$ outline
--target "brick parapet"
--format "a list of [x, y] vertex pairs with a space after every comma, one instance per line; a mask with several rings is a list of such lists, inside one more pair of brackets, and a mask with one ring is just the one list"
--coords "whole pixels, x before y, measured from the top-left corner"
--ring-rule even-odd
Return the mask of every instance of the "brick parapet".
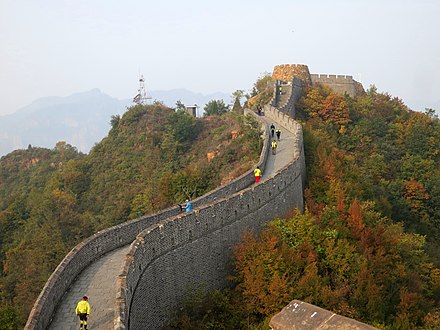
[[[180, 212], [177, 207], [171, 207], [155, 214], [141, 217], [107, 229], [98, 232], [77, 245], [70, 251], [53, 272], [43, 288], [32, 309], [25, 327], [26, 330], [45, 330], [51, 321], [51, 318], [64, 294], [69, 288], [75, 279], [89, 264], [105, 254], [125, 245], [132, 243], [136, 238], [137, 234], [146, 228], [164, 219], [170, 218], [179, 214]], [[194, 208], [232, 194], [245, 188], [252, 184], [254, 180], [253, 170], [248, 171], [226, 185], [219, 187], [200, 197], [192, 201]], [[258, 165], [264, 170], [265, 164], [269, 149], [267, 134], [268, 129], [265, 124], [262, 127], [264, 142]], [[246, 110], [245, 114], [257, 117], [252, 111]]]
[[323, 74], [310, 74], [312, 83], [318, 83], [323, 84], [328, 86], [337, 93], [342, 94], [346, 93], [352, 97], [360, 95], [364, 92], [363, 86], [359, 82], [355, 81], [351, 75], [345, 75]]
[[284, 92], [288, 94], [288, 98], [286, 102], [282, 104], [277, 104], [278, 99], [277, 95], [278, 83], [274, 88], [274, 94], [267, 106], [272, 106], [277, 108], [281, 112], [289, 115], [290, 117], [295, 118], [296, 116], [296, 110], [295, 106], [300, 98], [302, 94], [303, 88], [308, 84], [296, 76], [294, 76], [291, 81], [287, 84], [282, 84]]
[[325, 74], [311, 74], [312, 82], [317, 82], [317, 81], [329, 83], [331, 83], [352, 84], [354, 80], [352, 76], [350, 75], [345, 75]]
[[160, 213], [149, 216], [142, 217], [98, 232], [77, 245], [71, 250], [57, 267], [48, 280], [43, 288], [30, 313], [25, 329], [46, 329], [57, 306], [62, 297], [71, 285], [77, 276], [91, 263], [106, 253], [111, 251], [117, 248], [131, 243], [139, 232], [153, 223], [161, 219], [169, 217], [179, 212], [173, 208], [169, 208]]

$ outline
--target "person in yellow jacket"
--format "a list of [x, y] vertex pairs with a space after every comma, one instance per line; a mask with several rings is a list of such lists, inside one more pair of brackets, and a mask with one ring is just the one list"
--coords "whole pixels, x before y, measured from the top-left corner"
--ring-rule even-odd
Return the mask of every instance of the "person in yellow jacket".
[[88, 297], [84, 296], [81, 301], [78, 302], [76, 309], [76, 315], [79, 317], [80, 321], [80, 329], [87, 329], [87, 318], [89, 314], [90, 316], [90, 306], [88, 302]]
[[261, 176], [261, 171], [259, 167], [257, 166], [254, 170], [255, 181], [257, 184], [260, 180]]
[[276, 153], [277, 144], [275, 140], [273, 140], [271, 144], [272, 152], [273, 155], [277, 154]]

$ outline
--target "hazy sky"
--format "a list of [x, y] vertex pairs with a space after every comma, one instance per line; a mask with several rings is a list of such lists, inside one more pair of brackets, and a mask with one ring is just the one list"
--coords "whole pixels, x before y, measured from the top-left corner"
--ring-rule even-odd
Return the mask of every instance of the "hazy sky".
[[249, 90], [257, 78], [264, 72], [271, 72], [275, 65], [286, 63], [308, 64], [310, 73], [349, 74], [368, 88], [372, 83], [380, 90], [399, 97], [415, 111], [430, 107], [440, 111], [440, 0], [276, 0], [224, 0], [220, 1], [182, 0], [153, 1], [149, 0], [0, 0], [0, 115], [13, 112], [40, 97], [49, 96], [64, 96], [97, 88], [109, 95], [121, 99], [133, 97], [137, 92], [139, 72], [144, 75], [148, 90], [161, 90], [184, 88], [205, 94], [219, 91], [230, 93], [237, 89]]

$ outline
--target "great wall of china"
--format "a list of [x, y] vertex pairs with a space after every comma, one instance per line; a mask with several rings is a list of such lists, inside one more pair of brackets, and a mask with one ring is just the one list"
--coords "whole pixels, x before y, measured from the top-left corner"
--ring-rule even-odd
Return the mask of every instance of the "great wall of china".
[[[240, 242], [243, 233], [249, 229], [260, 230], [263, 224], [277, 216], [281, 216], [293, 208], [303, 209], [303, 189], [305, 181], [305, 160], [301, 126], [293, 120], [295, 112], [294, 106], [304, 85], [316, 79], [341, 81], [340, 76], [315, 77], [309, 73], [306, 65], [281, 65], [274, 68], [273, 78], [289, 82], [290, 89], [287, 101], [277, 105], [278, 109], [268, 103], [264, 109], [266, 120], [275, 121], [293, 134], [289, 144], [294, 156], [292, 160], [258, 185], [253, 185], [253, 172], [249, 171], [230, 183], [194, 200], [194, 211], [183, 215], [175, 208], [170, 208], [155, 214], [142, 217], [97, 233], [75, 247], [60, 264], [46, 283], [31, 312], [25, 329], [46, 329], [63, 297], [83, 269], [110, 251], [131, 244], [116, 282], [114, 297], [114, 329], [158, 329], [168, 321], [173, 310], [181, 304], [188, 291], [195, 288], [206, 291], [223, 288], [228, 285], [226, 278], [231, 271], [230, 261], [233, 246]], [[268, 156], [268, 137], [265, 133], [265, 142], [258, 165], [264, 170]], [[347, 93], [356, 82], [350, 82], [342, 92]], [[267, 131], [267, 122], [262, 121], [263, 132]]]

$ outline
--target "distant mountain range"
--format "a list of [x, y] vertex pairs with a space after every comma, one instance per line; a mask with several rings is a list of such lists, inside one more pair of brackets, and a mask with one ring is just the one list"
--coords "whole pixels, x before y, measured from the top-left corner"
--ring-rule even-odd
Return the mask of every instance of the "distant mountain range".
[[[111, 115], [121, 115], [125, 112], [127, 107], [133, 105], [132, 100], [119, 100], [103, 93], [98, 88], [89, 91], [75, 94], [65, 97], [47, 97], [41, 98], [9, 115], [0, 116], [0, 157], [14, 150], [26, 148], [30, 145], [40, 147], [53, 148], [58, 141], [64, 141], [76, 147], [83, 152], [88, 153], [92, 146], [106, 136], [110, 128]], [[200, 105], [198, 115], [202, 114], [204, 105], [214, 99], [218, 100], [223, 99], [227, 105], [231, 97], [225, 93], [216, 93], [208, 95], [193, 92], [183, 89], [177, 89], [166, 91], [153, 91], [149, 93], [153, 100], [161, 101], [168, 106], [174, 107], [178, 99], [186, 105]]]

